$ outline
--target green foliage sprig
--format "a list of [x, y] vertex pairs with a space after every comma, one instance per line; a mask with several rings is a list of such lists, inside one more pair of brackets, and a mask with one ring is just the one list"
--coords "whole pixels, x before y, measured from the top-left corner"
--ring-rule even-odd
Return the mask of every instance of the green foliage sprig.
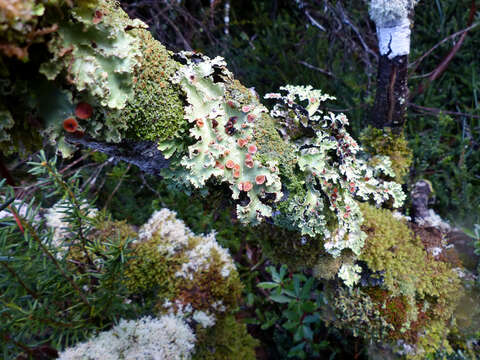
[[[135, 312], [133, 304], [128, 304], [123, 283], [123, 268], [130, 255], [128, 245], [132, 240], [114, 236], [104, 239], [95, 232], [95, 226], [104, 216], [98, 213], [92, 218], [92, 203], [86, 200], [88, 187], [82, 189], [82, 178], [78, 172], [66, 178], [56, 169], [56, 158], [48, 160], [42, 151], [37, 162], [32, 163], [30, 172], [39, 177], [40, 195], [45, 198], [60, 198], [59, 214], [62, 220], [62, 237], [54, 241], [55, 232], [40, 215], [39, 207], [35, 207], [35, 198], [29, 204], [13, 202], [8, 208], [12, 216], [1, 218], [0, 223], [0, 265], [4, 270], [0, 276], [0, 334], [1, 338], [0, 352], [6, 360], [22, 351], [28, 356], [33, 356], [40, 346], [50, 345], [54, 348], [61, 348], [85, 339], [92, 332], [107, 328], [120, 318], [127, 318]], [[0, 199], [10, 199], [14, 196], [13, 189], [0, 182]]]
[[317, 288], [315, 278], [311, 277], [307, 278], [305, 275], [298, 273], [288, 278], [287, 266], [282, 265], [278, 271], [273, 267], [266, 268], [272, 277], [273, 282], [263, 282], [258, 284], [258, 287], [269, 290], [269, 299], [277, 303], [286, 304], [278, 320], [283, 328], [288, 331], [293, 338], [293, 342], [294, 346], [288, 351], [288, 357], [296, 357], [301, 359], [305, 359], [309, 356], [319, 356], [321, 350], [328, 346], [328, 341], [320, 339], [321, 323], [320, 310], [325, 301], [322, 294]]

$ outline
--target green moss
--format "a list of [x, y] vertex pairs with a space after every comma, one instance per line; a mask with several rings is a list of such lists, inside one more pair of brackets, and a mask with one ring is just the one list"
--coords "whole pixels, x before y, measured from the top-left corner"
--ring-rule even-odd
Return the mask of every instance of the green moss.
[[186, 127], [187, 123], [184, 119], [184, 104], [181, 97], [183, 93], [178, 85], [170, 83], [169, 79], [178, 69], [180, 65], [171, 58], [171, 54], [160, 42], [156, 41], [148, 31], [141, 29], [137, 29], [129, 32], [137, 37], [143, 57], [140, 66], [135, 74], [134, 96], [119, 114], [128, 124], [130, 131], [140, 138], [155, 141], [162, 141], [171, 139]]
[[[185, 304], [191, 304], [193, 309], [206, 311], [211, 309], [211, 305], [219, 302], [225, 307], [225, 311], [230, 312], [237, 309], [242, 294], [243, 286], [240, 280], [239, 274], [235, 271], [231, 272], [227, 277], [222, 276], [221, 271], [224, 264], [216, 250], [212, 249], [209, 263], [209, 267], [207, 271], [197, 271], [192, 279], [182, 278], [178, 278], [175, 285], [177, 294], [176, 298]], [[162, 300], [158, 305], [162, 305]]]
[[341, 255], [337, 257], [334, 257], [327, 253], [325, 253], [317, 258], [313, 271], [314, 276], [319, 279], [323, 279], [330, 280], [334, 279], [337, 275], [338, 271], [343, 264], [353, 264], [356, 258], [352, 251], [348, 250], [342, 251]]
[[329, 302], [332, 306], [335, 314], [333, 318], [333, 325], [338, 328], [348, 330], [356, 337], [360, 336], [368, 341], [381, 342], [385, 341], [389, 333], [395, 328], [385, 320], [382, 316], [373, 300], [365, 293], [358, 288], [354, 289], [346, 288], [338, 288], [337, 290], [329, 293]]
[[130, 292], [153, 293], [158, 297], [164, 299], [168, 299], [173, 298], [176, 294], [176, 281], [175, 272], [180, 269], [183, 258], [176, 256], [169, 256], [168, 254], [160, 252], [158, 247], [164, 241], [158, 237], [145, 242], [141, 242], [135, 245], [135, 256], [128, 264], [126, 271], [126, 279], [125, 284]]
[[245, 324], [238, 321], [231, 314], [226, 317], [219, 319], [214, 327], [206, 329], [198, 326], [196, 331], [197, 343], [193, 360], [223, 360], [227, 359], [232, 360], [252, 360], [256, 359], [255, 352], [255, 347], [259, 345], [258, 341], [248, 334]]
[[373, 287], [363, 290], [371, 299], [380, 315], [386, 322], [392, 326], [391, 330], [389, 332], [389, 337], [394, 339], [401, 338], [405, 338], [404, 333], [404, 329], [408, 319], [407, 318], [410, 305], [408, 303], [406, 297], [402, 295], [398, 296], [392, 297], [389, 291], [376, 287]]
[[391, 128], [380, 129], [369, 127], [362, 132], [360, 137], [361, 143], [368, 152], [373, 155], [384, 155], [389, 157], [392, 163], [392, 168], [395, 174], [395, 182], [403, 183], [405, 177], [409, 171], [413, 161], [413, 154], [403, 133], [397, 134], [392, 133]]
[[[381, 313], [385, 318], [387, 322], [394, 324], [394, 328], [398, 330], [399, 318], [391, 318], [396, 311], [395, 306], [407, 307], [406, 317], [401, 332], [410, 331], [410, 334], [404, 334], [411, 342], [420, 341], [419, 345], [425, 351], [434, 350], [446, 341], [447, 325], [462, 294], [462, 289], [459, 278], [448, 263], [436, 260], [426, 252], [420, 238], [414, 236], [407, 224], [394, 218], [390, 211], [376, 208], [367, 204], [359, 204], [365, 219], [362, 228], [368, 235], [365, 246], [360, 257], [372, 271], [383, 271], [384, 285], [390, 297], [385, 298]], [[430, 340], [426, 342], [417, 334], [425, 331], [428, 333], [432, 323], [436, 326], [431, 331]], [[395, 338], [400, 335], [391, 333]], [[445, 331], [440, 332], [441, 325]], [[394, 301], [396, 297], [402, 301]], [[377, 297], [372, 293], [372, 299]]]

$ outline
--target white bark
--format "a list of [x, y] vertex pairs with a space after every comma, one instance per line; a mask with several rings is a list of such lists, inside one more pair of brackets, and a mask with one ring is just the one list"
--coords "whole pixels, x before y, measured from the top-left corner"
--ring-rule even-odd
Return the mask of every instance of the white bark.
[[387, 26], [377, 26], [377, 33], [379, 49], [381, 55], [387, 55], [390, 60], [397, 56], [408, 55], [410, 51], [410, 36], [411, 38], [410, 22], [408, 18], [403, 18]]

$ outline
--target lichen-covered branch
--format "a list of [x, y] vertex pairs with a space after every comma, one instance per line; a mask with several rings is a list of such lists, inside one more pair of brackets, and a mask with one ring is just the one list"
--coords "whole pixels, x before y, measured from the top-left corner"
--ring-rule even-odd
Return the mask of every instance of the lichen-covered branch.
[[228, 184], [237, 207], [236, 216], [245, 224], [255, 225], [266, 220], [279, 226], [324, 243], [325, 250], [337, 258], [345, 249], [360, 254], [366, 236], [360, 227], [363, 220], [357, 201], [373, 200], [378, 205], [388, 202], [395, 207], [401, 206], [404, 197], [400, 185], [392, 181], [394, 177], [389, 158], [378, 156], [369, 159], [347, 131], [348, 120], [345, 115], [323, 112], [323, 102], [333, 98], [309, 87], [285, 86], [281, 92], [267, 95], [271, 110], [262, 104], [257, 95], [235, 80], [222, 58], [212, 58], [189, 52], [173, 54], [152, 38], [141, 21], [130, 19], [113, 1], [103, 0], [78, 1], [74, 6], [61, 2], [34, 17], [39, 26], [57, 26], [59, 30], [39, 40], [39, 46], [30, 56], [31, 60], [21, 65], [5, 53], [3, 66], [9, 86], [1, 105], [7, 121], [4, 126], [11, 134], [0, 144], [4, 150], [18, 149], [31, 140], [30, 135], [25, 142], [16, 126], [35, 121], [29, 130], [56, 145], [63, 156], [69, 157], [77, 145], [81, 144], [137, 165], [142, 170], [168, 178], [178, 187], [215, 191], [215, 185]]

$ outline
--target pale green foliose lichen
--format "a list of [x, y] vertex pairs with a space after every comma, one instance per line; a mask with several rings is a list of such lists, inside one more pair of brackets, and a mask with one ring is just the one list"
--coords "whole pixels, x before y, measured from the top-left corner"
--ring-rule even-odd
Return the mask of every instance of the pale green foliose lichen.
[[352, 287], [359, 282], [360, 278], [361, 278], [360, 274], [362, 269], [359, 265], [355, 264], [343, 264], [340, 268], [338, 274], [339, 278], [343, 280], [343, 281], [347, 287]]
[[54, 37], [48, 44], [49, 49], [53, 56], [51, 60], [41, 66], [40, 71], [51, 81], [64, 71], [67, 80], [74, 85], [78, 91], [86, 91], [97, 98], [101, 105], [113, 109], [122, 109], [133, 94], [134, 68], [138, 66], [141, 55], [138, 41], [124, 29], [129, 28], [146, 28], [145, 24], [139, 20], [130, 20], [126, 14], [117, 10], [112, 11], [111, 4], [104, 2], [97, 7], [83, 4], [70, 10], [71, 18], [60, 22], [58, 30]]
[[[190, 137], [196, 142], [188, 148], [188, 154], [181, 159], [181, 165], [187, 170], [183, 177], [196, 188], [204, 187], [209, 178], [215, 178], [220, 182], [229, 182], [233, 199], [238, 200], [242, 191], [249, 200], [237, 205], [237, 216], [243, 223], [258, 224], [261, 218], [272, 216], [272, 208], [261, 201], [267, 196], [273, 196], [273, 201], [278, 201], [282, 198], [281, 185], [276, 162], [262, 163], [256, 159], [257, 145], [252, 136], [256, 119], [268, 110], [256, 101], [243, 105], [230, 98], [230, 90], [226, 84], [229, 80], [233, 82], [233, 76], [226, 68], [224, 60], [219, 57], [212, 59], [203, 56], [200, 62], [191, 61], [188, 54], [184, 54], [188, 63], [178, 71], [172, 81], [180, 84], [187, 96], [188, 105], [185, 110], [185, 118], [193, 125], [190, 131]], [[223, 81], [214, 81], [214, 75], [223, 77]]]
[[[180, 84], [187, 96], [188, 105], [185, 110], [185, 116], [191, 127], [189, 134], [194, 143], [188, 147], [188, 153], [173, 162], [178, 164], [173, 171], [176, 178], [198, 189], [204, 187], [209, 179], [230, 183], [233, 199], [237, 200], [237, 216], [242, 222], [255, 225], [265, 218], [272, 218], [276, 224], [312, 237], [319, 236], [325, 240], [324, 247], [332, 255], [339, 256], [342, 250], [351, 249], [356, 255], [360, 253], [366, 235], [359, 229], [363, 219], [356, 200], [373, 200], [379, 205], [392, 199], [394, 207], [400, 207], [405, 197], [399, 184], [382, 180], [380, 176], [393, 177], [390, 160], [385, 157], [378, 157], [373, 166], [356, 154], [362, 150], [345, 129], [349, 122], [344, 114], [323, 113], [320, 109], [321, 103], [332, 97], [310, 87], [288, 85], [280, 89], [287, 94], [267, 94], [266, 98], [279, 100], [269, 114], [281, 136], [273, 137], [266, 144], [256, 133], [256, 128], [265, 123], [265, 117], [269, 117], [266, 109], [256, 98], [247, 94], [248, 90], [237, 86], [222, 57], [210, 59], [204, 56], [188, 53], [182, 53], [186, 63], [171, 80]], [[285, 147], [275, 145], [280, 142], [288, 145], [289, 157], [295, 158], [295, 162], [287, 165], [275, 162], [286, 155], [264, 152]], [[286, 197], [281, 191], [287, 189]]]

